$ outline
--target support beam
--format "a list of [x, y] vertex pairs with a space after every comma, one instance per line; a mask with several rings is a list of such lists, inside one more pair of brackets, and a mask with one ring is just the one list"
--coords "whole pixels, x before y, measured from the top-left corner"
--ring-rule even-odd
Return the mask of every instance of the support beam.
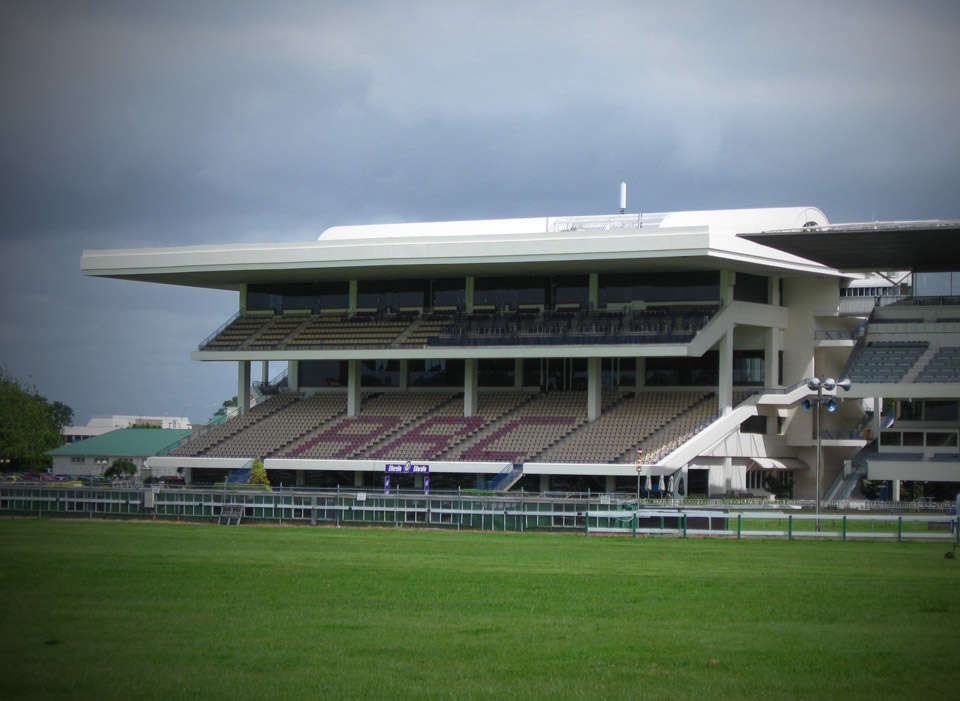
[[720, 290], [721, 302], [723, 306], [727, 306], [734, 301], [734, 289], [736, 278], [736, 272], [729, 270], [720, 270]]
[[359, 413], [361, 400], [360, 385], [360, 373], [359, 360], [355, 359], [347, 360], [348, 364], [347, 410], [347, 416], [354, 417]]
[[721, 413], [725, 415], [732, 411], [733, 389], [733, 341], [734, 333], [732, 325], [725, 333], [718, 344], [719, 368], [718, 402]]
[[299, 391], [299, 369], [300, 361], [290, 360], [292, 361], [288, 361], [288, 389], [292, 391]]
[[588, 303], [591, 310], [597, 309], [599, 305], [599, 273], [590, 273], [588, 280]]
[[348, 313], [352, 314], [356, 312], [357, 308], [358, 292], [358, 280], [350, 280], [348, 284]]
[[472, 313], [474, 306], [474, 298], [475, 280], [473, 276], [467, 276], [465, 283], [465, 313]]
[[597, 420], [600, 416], [601, 410], [601, 391], [602, 387], [601, 370], [601, 358], [588, 358], [587, 363], [588, 374], [587, 403], [587, 413], [588, 421], [592, 422]]
[[246, 414], [249, 409], [250, 397], [250, 387], [251, 365], [250, 361], [238, 361], [238, 370], [237, 391], [238, 411], [241, 415]]
[[616, 486], [616, 477], [607, 475], [605, 478], [605, 492], [610, 493], [615, 492]]
[[636, 372], [635, 381], [635, 387], [636, 391], [641, 391], [645, 384], [646, 357], [636, 357], [635, 374]]
[[239, 291], [239, 311], [243, 312], [247, 310], [248, 288], [247, 283], [241, 283]]
[[523, 385], [523, 359], [519, 358], [516, 358], [514, 364], [514, 389], [520, 389]]
[[474, 358], [465, 359], [464, 386], [464, 417], [471, 417], [477, 414], [478, 408], [478, 360]]
[[354, 472], [354, 487], [364, 487], [364, 472], [358, 470]]
[[899, 502], [901, 498], [901, 480], [892, 480], [892, 489], [891, 500], [894, 502]]
[[305, 486], [305, 470], [295, 470], [295, 482], [296, 486], [300, 487]]
[[269, 382], [269, 361], [264, 359], [261, 363], [261, 380], [264, 386]]
[[768, 388], [776, 387], [780, 387], [779, 378], [780, 374], [779, 361], [783, 335], [782, 330], [777, 328], [766, 328], [765, 333], [764, 362], [764, 386]]
[[539, 482], [539, 488], [541, 492], [548, 492], [550, 488], [550, 479], [549, 475], [541, 474]]

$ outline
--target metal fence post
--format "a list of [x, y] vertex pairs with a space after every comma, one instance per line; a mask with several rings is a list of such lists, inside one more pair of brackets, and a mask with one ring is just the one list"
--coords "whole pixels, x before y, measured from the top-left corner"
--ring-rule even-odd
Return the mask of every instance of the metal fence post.
[[742, 514], [738, 513], [737, 516], [737, 538], [739, 541], [742, 537]]
[[632, 524], [632, 533], [635, 538], [637, 534], [638, 522], [638, 513], [636, 510], [633, 515]]
[[792, 531], [792, 514], [788, 514], [788, 540], [791, 541], [793, 540]]
[[843, 514], [842, 523], [842, 541], [845, 542], [847, 538], [847, 516]]
[[897, 542], [902, 542], [902, 515], [898, 516], [897, 529]]
[[683, 538], [687, 538], [687, 515], [685, 512], [682, 517]]

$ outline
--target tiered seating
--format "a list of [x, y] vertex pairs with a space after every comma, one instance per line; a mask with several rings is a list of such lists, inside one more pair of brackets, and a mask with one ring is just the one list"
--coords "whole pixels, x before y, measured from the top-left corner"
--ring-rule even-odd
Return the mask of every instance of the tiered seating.
[[404, 460], [411, 459], [434, 459], [450, 448], [470, 438], [478, 432], [521, 404], [528, 402], [538, 395], [519, 392], [480, 393], [478, 400], [478, 414], [470, 417], [463, 416], [463, 403], [459, 398], [445, 405], [400, 435], [372, 447], [369, 457]]
[[452, 323], [453, 315], [449, 313], [435, 312], [416, 321], [413, 326], [406, 334], [399, 337], [395, 343], [397, 346], [405, 348], [426, 346], [430, 339], [437, 337]]
[[871, 341], [859, 352], [850, 365], [848, 375], [854, 383], [892, 383], [899, 382], [929, 345], [927, 341]]
[[170, 453], [170, 455], [189, 456], [195, 456], [202, 455], [219, 444], [246, 430], [257, 423], [278, 412], [299, 399], [299, 395], [291, 393], [282, 393], [267, 399], [253, 408], [245, 414], [239, 415], [219, 425], [212, 427], [205, 433], [182, 445]]
[[288, 336], [308, 318], [303, 314], [285, 314], [276, 317], [253, 337], [246, 345], [250, 348], [259, 349], [280, 347]]
[[274, 318], [272, 312], [252, 312], [240, 315], [202, 346], [201, 350], [229, 350], [239, 348], [256, 334], [267, 326]]
[[409, 316], [399, 316], [386, 319], [380, 319], [368, 316], [345, 317], [340, 315], [321, 314], [312, 316], [287, 342], [286, 348], [294, 349], [307, 348], [380, 348], [390, 346], [410, 325], [413, 319]]
[[321, 393], [287, 406], [284, 410], [271, 415], [255, 423], [239, 433], [208, 450], [206, 455], [222, 457], [243, 457], [254, 456], [267, 457], [321, 426], [335, 417], [344, 413], [346, 409], [346, 395], [341, 393], [332, 394]]
[[601, 417], [577, 431], [562, 442], [537, 457], [538, 462], [633, 462], [636, 446], [706, 397], [703, 392], [643, 392], [634, 397], [624, 399], [608, 410], [604, 411]]
[[[643, 463], [655, 463], [670, 452], [695, 436], [698, 431], [707, 423], [718, 415], [718, 400], [714, 397], [707, 399], [703, 399], [642, 442], [639, 447], [643, 450]], [[635, 451], [630, 451], [622, 456], [622, 461], [629, 461], [636, 458]]]
[[960, 382], [960, 347], [941, 347], [924, 367], [914, 380], [914, 382], [940, 383], [945, 382]]
[[338, 458], [365, 457], [369, 448], [390, 439], [400, 430], [421, 419], [432, 411], [454, 399], [455, 393], [426, 392], [422, 393], [402, 393], [397, 392], [371, 396], [364, 401], [360, 415], [336, 420], [314, 432], [284, 452], [284, 457], [317, 458]]
[[475, 438], [449, 451], [443, 457], [454, 460], [500, 461], [507, 460], [514, 462], [526, 461], [560, 440], [586, 422], [586, 405], [584, 393], [559, 392], [539, 395], [498, 421], [493, 422]]

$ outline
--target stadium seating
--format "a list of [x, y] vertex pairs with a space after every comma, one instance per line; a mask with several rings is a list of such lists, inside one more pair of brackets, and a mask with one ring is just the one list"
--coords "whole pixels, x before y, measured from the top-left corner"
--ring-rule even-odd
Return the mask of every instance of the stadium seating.
[[170, 455], [191, 456], [207, 454], [208, 450], [242, 432], [264, 419], [282, 410], [300, 399], [299, 395], [291, 393], [282, 393], [271, 397], [254, 407], [245, 414], [241, 414], [221, 424], [211, 427], [204, 433], [197, 436], [170, 452]]
[[934, 383], [953, 382], [960, 382], [960, 347], [951, 346], [939, 348], [935, 354], [927, 363], [915, 378], [913, 382], [930, 382]]
[[893, 383], [901, 381], [906, 373], [916, 362], [929, 345], [928, 341], [871, 341], [858, 351], [850, 362], [847, 374], [854, 383]]

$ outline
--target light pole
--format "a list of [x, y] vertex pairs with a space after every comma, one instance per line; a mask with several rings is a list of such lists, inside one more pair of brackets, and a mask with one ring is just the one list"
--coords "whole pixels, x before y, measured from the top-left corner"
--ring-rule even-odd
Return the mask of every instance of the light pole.
[[808, 389], [818, 393], [815, 399], [808, 398], [803, 401], [802, 405], [806, 410], [810, 410], [812, 406], [816, 404], [816, 439], [817, 443], [816, 464], [816, 530], [820, 532], [821, 482], [822, 458], [822, 443], [821, 420], [822, 407], [826, 404], [828, 412], [834, 412], [839, 407], [834, 395], [829, 395], [824, 399], [823, 391], [833, 392], [838, 388], [849, 391], [853, 382], [848, 378], [838, 381], [832, 378], [822, 378], [812, 377], [807, 382]]

